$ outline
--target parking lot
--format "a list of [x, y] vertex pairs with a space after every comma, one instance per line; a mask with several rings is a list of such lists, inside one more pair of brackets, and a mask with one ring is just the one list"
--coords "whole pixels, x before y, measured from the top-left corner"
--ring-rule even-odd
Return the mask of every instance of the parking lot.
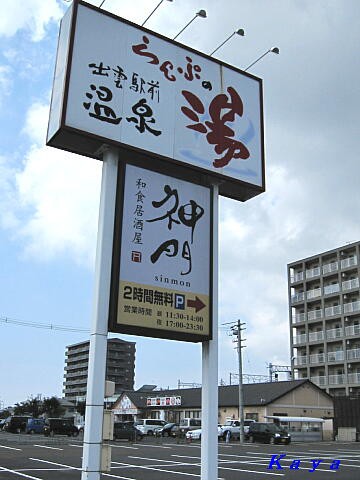
[[[329, 480], [333, 475], [342, 480], [354, 480], [360, 476], [360, 443], [294, 443], [288, 446], [255, 444], [221, 443], [219, 445], [219, 463], [218, 478], [226, 480], [249, 480], [262, 478], [307, 479]], [[45, 480], [80, 480], [81, 474], [82, 439], [63, 437], [46, 438], [41, 435], [19, 435], [0, 432], [0, 480], [22, 479]], [[194, 480], [200, 477], [200, 444], [196, 442], [186, 444], [173, 439], [148, 437], [141, 442], [133, 444], [125, 441], [112, 442], [112, 457], [111, 472], [102, 474], [102, 480], [116, 478], [126, 480]], [[334, 460], [341, 461], [338, 470], [329, 469]], [[267, 468], [273, 457], [273, 469]], [[291, 464], [299, 468], [289, 469]]]

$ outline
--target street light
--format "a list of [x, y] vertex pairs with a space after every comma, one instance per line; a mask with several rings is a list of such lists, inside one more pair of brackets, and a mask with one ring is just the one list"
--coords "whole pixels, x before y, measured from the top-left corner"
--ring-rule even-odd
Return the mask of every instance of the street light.
[[207, 16], [206, 11], [202, 9], [198, 12], [196, 14], [190, 21], [190, 22], [183, 27], [180, 31], [173, 39], [174, 40], [192, 23], [197, 17], [204, 18], [208, 17]]
[[236, 35], [244, 36], [245, 34], [245, 33], [244, 29], [238, 29], [238, 30], [234, 32], [224, 41], [211, 53], [209, 55], [211, 56], [217, 51], [226, 43], [235, 35], [238, 34]]
[[250, 68], [260, 60], [266, 55], [271, 52], [272, 53], [279, 54], [280, 52], [279, 48], [277, 47], [272, 47], [263, 54], [253, 62], [247, 67], [243, 70], [246, 71]]
[[[145, 24], [153, 14], [160, 6], [163, 2], [165, 0], [160, 0], [160, 2], [158, 4], [150, 14], [145, 20], [142, 24], [141, 26], [144, 26]], [[171, 2], [174, 0], [168, 0], [167, 1]]]

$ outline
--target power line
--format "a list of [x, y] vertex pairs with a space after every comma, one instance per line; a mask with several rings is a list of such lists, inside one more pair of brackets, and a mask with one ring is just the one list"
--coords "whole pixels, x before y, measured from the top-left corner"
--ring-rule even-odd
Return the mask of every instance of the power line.
[[89, 329], [83, 329], [61, 325], [50, 324], [46, 324], [35, 322], [27, 322], [20, 320], [7, 317], [0, 317], [0, 322], [14, 325], [31, 327], [36, 328], [40, 328], [44, 329], [60, 331], [81, 332], [89, 332]]

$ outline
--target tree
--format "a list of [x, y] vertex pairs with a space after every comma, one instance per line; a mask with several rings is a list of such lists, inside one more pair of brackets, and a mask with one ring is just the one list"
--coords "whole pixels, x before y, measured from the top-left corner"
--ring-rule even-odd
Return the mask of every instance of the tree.
[[43, 413], [47, 414], [50, 417], [58, 417], [62, 416], [65, 412], [65, 408], [61, 406], [59, 399], [57, 397], [53, 396], [54, 397], [44, 398], [42, 408]]
[[24, 415], [29, 413], [28, 408], [28, 402], [26, 401], [22, 401], [24, 402], [17, 403], [15, 404], [14, 409], [14, 414], [17, 415]]
[[80, 415], [85, 416], [86, 404], [86, 402], [84, 401], [77, 403], [76, 408], [77, 411]]
[[11, 417], [11, 413], [10, 410], [5, 409], [0, 412], [0, 417], [1, 419], [5, 419], [9, 417], [10, 415]]

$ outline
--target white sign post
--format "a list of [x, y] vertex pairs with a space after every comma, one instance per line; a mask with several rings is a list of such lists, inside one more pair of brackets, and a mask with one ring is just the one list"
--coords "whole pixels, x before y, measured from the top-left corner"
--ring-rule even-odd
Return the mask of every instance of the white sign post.
[[112, 249], [115, 208], [116, 186], [118, 163], [118, 156], [115, 149], [107, 149], [103, 155], [103, 164], [98, 229], [95, 272], [95, 290], [94, 295], [93, 318], [91, 329], [86, 404], [82, 473], [81, 480], [100, 480], [100, 473], [101, 453], [103, 441], [103, 421], [107, 348], [108, 324], [111, 269]]
[[218, 250], [219, 246], [218, 235], [218, 205], [219, 201], [218, 186], [214, 184], [213, 189], [213, 249], [212, 253], [213, 261], [212, 297], [213, 307], [212, 323], [213, 333], [211, 340], [202, 343], [202, 424], [201, 451], [201, 480], [218, 480], [218, 369]]

